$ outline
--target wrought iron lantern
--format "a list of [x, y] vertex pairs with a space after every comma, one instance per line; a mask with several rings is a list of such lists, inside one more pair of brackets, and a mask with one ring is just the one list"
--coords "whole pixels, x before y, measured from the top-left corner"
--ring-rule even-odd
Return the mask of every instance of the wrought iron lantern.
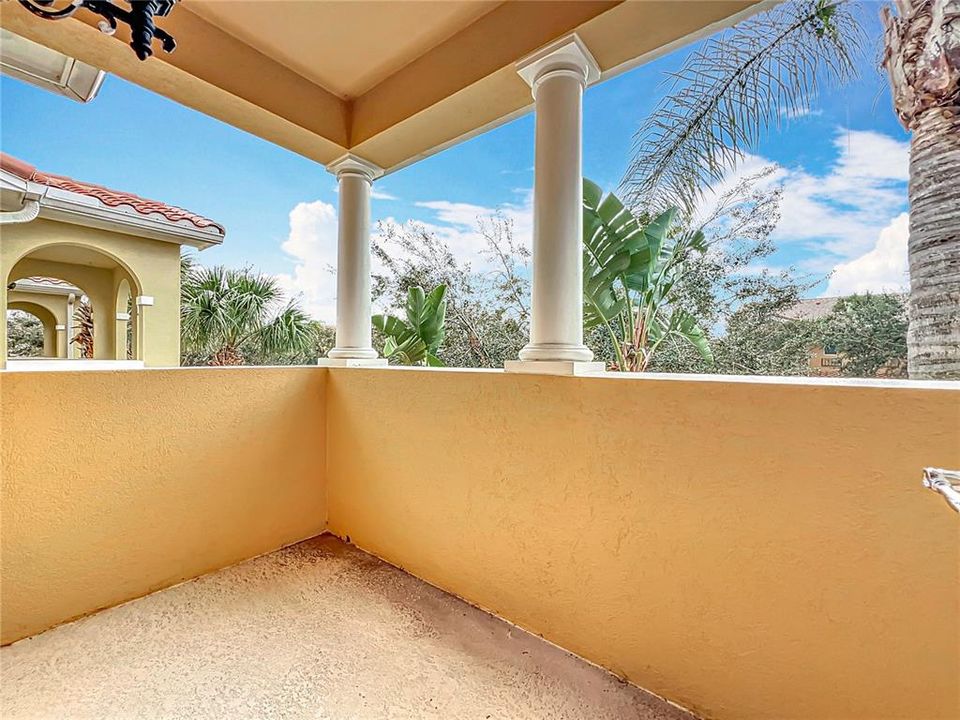
[[164, 52], [171, 53], [176, 49], [176, 43], [173, 37], [154, 24], [154, 17], [165, 17], [170, 13], [177, 0], [129, 0], [129, 10], [115, 4], [109, 0], [71, 0], [65, 7], [55, 8], [55, 0], [19, 0], [20, 4], [39, 17], [50, 20], [61, 20], [72, 16], [80, 9], [85, 9], [104, 17], [97, 25], [104, 34], [113, 35], [117, 28], [119, 21], [131, 27], [131, 46], [139, 59], [144, 60], [153, 54], [152, 43], [154, 38], [160, 40]]

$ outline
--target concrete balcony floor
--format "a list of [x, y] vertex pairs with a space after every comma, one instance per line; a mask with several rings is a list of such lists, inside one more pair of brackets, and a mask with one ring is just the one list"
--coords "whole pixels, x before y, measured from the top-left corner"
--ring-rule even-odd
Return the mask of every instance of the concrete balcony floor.
[[556, 719], [560, 718], [690, 720], [693, 716], [565, 652], [332, 537], [325, 535], [19, 641], [0, 651], [2, 714], [3, 718], [293, 718], [335, 719], [360, 718]]

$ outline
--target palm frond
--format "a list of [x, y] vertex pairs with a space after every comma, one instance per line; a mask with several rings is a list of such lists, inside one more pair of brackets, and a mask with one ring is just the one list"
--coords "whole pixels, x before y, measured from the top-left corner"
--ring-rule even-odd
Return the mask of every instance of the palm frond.
[[281, 311], [268, 322], [262, 326], [257, 335], [259, 350], [266, 355], [277, 356], [306, 352], [314, 343], [316, 336], [316, 330], [315, 325], [310, 316], [298, 307], [294, 301], [290, 301]]
[[634, 156], [620, 187], [630, 208], [655, 212], [677, 204], [690, 213], [704, 188], [719, 180], [762, 136], [771, 125], [779, 126], [785, 118], [805, 112], [816, 97], [821, 84], [839, 85], [856, 75], [856, 61], [863, 43], [863, 31], [845, 0], [793, 0], [742, 22], [705, 43], [687, 57], [681, 69], [672, 75], [672, 87], [641, 127], [634, 139]]

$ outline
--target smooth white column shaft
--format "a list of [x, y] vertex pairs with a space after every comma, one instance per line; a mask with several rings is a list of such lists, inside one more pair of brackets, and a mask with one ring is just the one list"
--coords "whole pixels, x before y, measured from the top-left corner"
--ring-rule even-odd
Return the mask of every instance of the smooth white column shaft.
[[370, 235], [370, 179], [359, 172], [344, 171], [339, 174], [339, 208], [337, 294], [336, 347], [329, 352], [330, 358], [374, 358], [378, 355], [372, 347], [371, 322]]
[[593, 353], [583, 345], [582, 288], [582, 158], [581, 151], [583, 74], [574, 70], [561, 69], [546, 72], [535, 82], [536, 115], [531, 342], [519, 355], [523, 360], [563, 360], [590, 361]]
[[374, 360], [379, 355], [372, 347], [371, 316], [370, 225], [371, 182], [383, 172], [379, 168], [355, 156], [346, 155], [327, 168], [337, 176], [339, 189], [336, 346], [327, 354], [332, 360]]
[[590, 362], [594, 354], [583, 344], [582, 252], [582, 95], [587, 83], [599, 77], [599, 69], [586, 47], [575, 34], [559, 40], [520, 63], [517, 70], [531, 86], [535, 104], [535, 154], [532, 293], [530, 342], [519, 354], [522, 361], [547, 361]]

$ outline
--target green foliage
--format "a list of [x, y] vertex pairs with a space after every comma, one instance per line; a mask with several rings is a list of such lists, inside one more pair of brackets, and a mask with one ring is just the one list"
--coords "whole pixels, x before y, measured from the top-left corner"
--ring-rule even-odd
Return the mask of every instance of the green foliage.
[[706, 252], [705, 238], [702, 230], [686, 231], [675, 226], [676, 211], [671, 209], [644, 223], [632, 214], [613, 193], [604, 197], [601, 188], [584, 178], [583, 220], [584, 268], [584, 325], [588, 329], [600, 326], [606, 329], [616, 359], [615, 368], [626, 371], [642, 371], [647, 369], [660, 346], [669, 339], [680, 339], [690, 344], [708, 363], [713, 361], [709, 338], [692, 312], [673, 303], [673, 294], [683, 275], [686, 262], [692, 254]]
[[287, 364], [301, 357], [315, 347], [317, 340], [317, 326], [294, 300], [284, 303], [283, 292], [273, 277], [255, 272], [248, 268], [237, 270], [218, 266], [209, 268], [188, 265], [182, 266], [181, 289], [181, 339], [184, 364], [219, 365], [260, 364]]
[[7, 325], [7, 352], [9, 357], [42, 357], [44, 341], [42, 322], [35, 316], [27, 312], [19, 310], [8, 310], [6, 315]]
[[405, 320], [389, 315], [376, 315], [372, 317], [373, 326], [385, 336], [383, 355], [404, 365], [418, 365], [423, 363], [438, 367], [445, 365], [436, 355], [443, 340], [447, 305], [445, 298], [446, 286], [439, 285], [426, 295], [420, 286], [411, 287], [408, 291]]
[[817, 343], [818, 325], [810, 321], [784, 318], [781, 313], [795, 303], [785, 295], [769, 299], [759, 300], [744, 305], [733, 312], [727, 324], [725, 333], [714, 341], [718, 372], [729, 374], [793, 376], [810, 374], [809, 359], [811, 350]]
[[822, 323], [820, 341], [821, 346], [835, 348], [841, 359], [841, 375], [863, 377], [875, 377], [880, 374], [887, 375], [905, 375], [907, 354], [906, 337], [908, 323], [905, 303], [903, 297], [893, 294], [854, 294], [840, 299]]
[[[482, 270], [475, 270], [471, 262], [457, 261], [446, 241], [417, 223], [382, 223], [373, 243], [373, 254], [381, 269], [373, 277], [373, 295], [376, 303], [402, 314], [410, 287], [446, 287], [445, 341], [436, 356], [448, 366], [502, 368], [506, 360], [515, 359], [528, 339], [529, 285], [527, 266], [529, 251], [514, 239], [512, 222], [502, 217], [478, 218], [478, 233], [487, 245], [476, 260], [482, 264]], [[382, 349], [385, 336], [374, 328], [374, 346]]]
[[622, 184], [629, 206], [654, 211], [678, 204], [689, 215], [704, 190], [719, 180], [770, 127], [808, 109], [822, 83], [838, 86], [856, 75], [856, 62], [863, 40], [862, 30], [844, 0], [792, 0], [745, 20], [704, 42], [698, 49], [688, 55], [679, 71], [673, 74], [670, 92], [643, 123], [635, 138], [636, 151]]
[[763, 267], [764, 260], [776, 250], [770, 236], [779, 221], [780, 188], [764, 189], [773, 168], [769, 168], [745, 178], [718, 199], [702, 224], [708, 252], [689, 256], [674, 294], [674, 304], [694, 315], [707, 331], [715, 362], [708, 363], [686, 343], [668, 341], [661, 346], [650, 367], [652, 371], [739, 374], [794, 375], [809, 373], [809, 351], [817, 344], [813, 325], [786, 320], [786, 314], [820, 279], [803, 275], [791, 266], [777, 271]]

